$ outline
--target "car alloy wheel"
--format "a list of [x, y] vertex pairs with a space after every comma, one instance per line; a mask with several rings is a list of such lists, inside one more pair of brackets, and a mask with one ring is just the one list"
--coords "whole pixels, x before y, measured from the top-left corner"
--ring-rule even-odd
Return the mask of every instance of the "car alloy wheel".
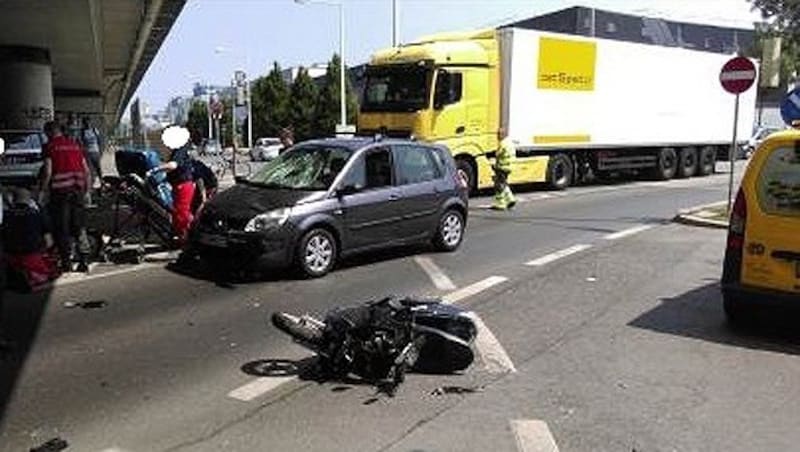
[[308, 233], [303, 243], [303, 247], [301, 251], [301, 264], [305, 273], [311, 277], [321, 276], [327, 273], [332, 267], [335, 259], [336, 245], [333, 238], [329, 232], [321, 229], [317, 229]]
[[457, 249], [463, 239], [464, 227], [463, 217], [457, 210], [448, 210], [441, 219], [436, 241], [437, 248], [444, 251], [451, 251]]

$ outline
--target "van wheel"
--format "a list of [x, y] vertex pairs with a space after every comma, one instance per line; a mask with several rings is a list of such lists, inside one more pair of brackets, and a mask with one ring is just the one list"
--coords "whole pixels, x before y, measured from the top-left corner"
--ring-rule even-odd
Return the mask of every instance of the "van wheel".
[[678, 156], [677, 176], [683, 178], [693, 177], [697, 171], [698, 162], [697, 159], [697, 152], [695, 148], [688, 147], [680, 150]]
[[466, 181], [470, 196], [477, 194], [477, 181], [475, 168], [468, 158], [460, 157], [456, 159], [456, 170], [462, 174]]
[[668, 180], [673, 178], [676, 172], [677, 166], [677, 154], [673, 148], [664, 148], [658, 151], [656, 166], [653, 170], [653, 176], [659, 180]]
[[571, 159], [567, 156], [563, 154], [557, 154], [549, 158], [547, 173], [547, 182], [552, 189], [559, 190], [564, 190], [572, 184], [573, 176], [573, 165]]
[[698, 170], [698, 175], [703, 176], [707, 176], [715, 172], [716, 155], [715, 148], [708, 146], [701, 148], [699, 155]]
[[440, 221], [435, 235], [434, 244], [437, 250], [441, 251], [450, 252], [456, 250], [460, 245], [463, 240], [464, 232], [464, 219], [462, 214], [458, 211], [454, 209], [450, 209], [445, 212]]
[[321, 228], [316, 228], [306, 233], [301, 240], [297, 252], [297, 266], [305, 277], [315, 278], [323, 276], [329, 272], [335, 265], [337, 256], [337, 249], [336, 240], [330, 232]]

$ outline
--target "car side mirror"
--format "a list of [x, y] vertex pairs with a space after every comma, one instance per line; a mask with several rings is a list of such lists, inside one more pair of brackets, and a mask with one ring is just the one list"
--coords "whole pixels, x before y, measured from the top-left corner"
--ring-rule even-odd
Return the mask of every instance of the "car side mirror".
[[354, 185], [350, 184], [337, 188], [336, 193], [337, 197], [341, 197], [354, 194], [360, 191], [359, 188]]

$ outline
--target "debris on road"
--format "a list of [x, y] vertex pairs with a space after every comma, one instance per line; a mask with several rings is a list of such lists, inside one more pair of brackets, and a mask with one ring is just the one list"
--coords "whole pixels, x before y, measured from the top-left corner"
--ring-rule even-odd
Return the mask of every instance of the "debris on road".
[[63, 303], [62, 306], [69, 309], [79, 307], [83, 309], [97, 309], [105, 307], [108, 303], [102, 300], [94, 300], [92, 301], [80, 302], [76, 302], [68, 301]]
[[56, 452], [64, 450], [68, 448], [68, 442], [62, 439], [57, 437], [57, 438], [52, 439], [45, 443], [37, 447], [30, 449], [30, 452]]
[[452, 394], [469, 394], [483, 391], [483, 386], [474, 387], [452, 386], [443, 386], [438, 388], [431, 392], [431, 395], [438, 396]]

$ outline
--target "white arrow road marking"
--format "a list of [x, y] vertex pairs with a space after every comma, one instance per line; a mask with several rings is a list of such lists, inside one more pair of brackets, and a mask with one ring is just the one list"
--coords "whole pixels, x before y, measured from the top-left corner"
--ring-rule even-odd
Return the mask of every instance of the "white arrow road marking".
[[546, 422], [538, 420], [511, 420], [511, 427], [515, 434], [518, 450], [521, 452], [558, 452], [559, 450]]
[[457, 287], [450, 279], [430, 258], [418, 256], [414, 258], [414, 259], [419, 266], [426, 272], [431, 280], [438, 289], [443, 290], [455, 290]]
[[458, 290], [445, 295], [442, 299], [443, 302], [449, 304], [455, 304], [462, 300], [475, 295], [489, 288], [508, 280], [508, 278], [500, 276], [491, 276], [482, 280]]
[[491, 373], [512, 373], [517, 371], [508, 354], [494, 335], [476, 313], [470, 312], [466, 314], [472, 319], [476, 326], [477, 330], [477, 336], [475, 342], [475, 346], [480, 356], [486, 370]]
[[565, 257], [591, 248], [591, 245], [587, 244], [578, 244], [562, 250], [554, 252], [528, 262], [524, 265], [531, 266], [542, 266], [548, 264]]
[[260, 377], [244, 385], [229, 392], [228, 397], [247, 402], [252, 400], [286, 383], [297, 379], [297, 376], [282, 376], [278, 377]]
[[610, 240], [615, 240], [632, 235], [645, 231], [654, 227], [653, 225], [641, 225], [606, 235], [603, 239]]

